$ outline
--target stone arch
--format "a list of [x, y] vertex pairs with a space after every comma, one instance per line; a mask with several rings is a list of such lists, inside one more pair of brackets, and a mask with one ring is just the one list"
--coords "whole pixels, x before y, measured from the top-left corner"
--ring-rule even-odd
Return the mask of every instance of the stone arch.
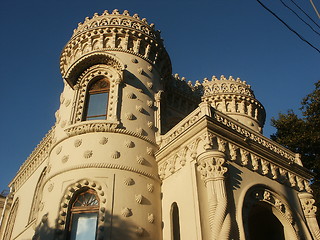
[[112, 67], [108, 65], [104, 64], [99, 64], [91, 67], [86, 70], [82, 74], [79, 78], [77, 84], [77, 90], [74, 110], [74, 114], [72, 116], [71, 122], [74, 123], [81, 122], [82, 120], [85, 107], [88, 87], [90, 84], [98, 78], [107, 78], [110, 83], [110, 87], [109, 98], [107, 119], [109, 120], [118, 121], [119, 118], [118, 113], [118, 109], [119, 87], [120, 82], [124, 80], [121, 73]]
[[106, 65], [114, 69], [121, 75], [121, 80], [122, 78], [122, 73], [123, 71], [126, 67], [126, 65], [122, 63], [119, 59], [105, 52], [97, 51], [95, 51], [84, 55], [78, 59], [74, 59], [74, 61], [71, 66], [69, 66], [68, 70], [67, 68], [63, 75], [64, 78], [73, 89], [75, 86], [80, 76], [90, 68], [96, 65], [100, 65], [101, 64]]
[[101, 235], [104, 230], [105, 220], [105, 215], [107, 207], [107, 202], [105, 194], [106, 189], [102, 185], [95, 181], [87, 179], [81, 179], [74, 183], [69, 185], [65, 190], [60, 206], [59, 210], [59, 214], [57, 218], [57, 234], [61, 235], [62, 234], [67, 235], [67, 223], [68, 211], [70, 211], [70, 204], [76, 195], [81, 192], [91, 189], [95, 191], [100, 201], [99, 210], [98, 223], [97, 230], [98, 228], [97, 236]]
[[39, 178], [35, 188], [35, 193], [34, 191], [33, 199], [31, 207], [28, 221], [29, 223], [36, 219], [36, 215], [38, 211], [39, 207], [39, 205], [42, 195], [43, 185], [44, 179], [46, 175], [47, 171], [47, 167], [45, 167], [42, 171]]
[[[255, 220], [255, 224], [261, 226], [260, 230], [256, 230], [254, 234], [258, 234], [263, 232], [264, 230], [268, 229], [268, 234], [272, 235], [272, 232], [277, 232], [277, 236], [283, 236], [278, 239], [288, 240], [286, 239], [295, 240], [301, 239], [297, 233], [299, 232], [299, 228], [297, 224], [298, 219], [295, 213], [291, 210], [290, 206], [286, 200], [278, 194], [266, 186], [262, 185], [255, 185], [248, 189], [245, 194], [241, 211], [241, 222], [242, 222], [245, 235], [245, 239], [252, 240], [254, 239], [250, 237], [251, 232], [250, 221]], [[263, 222], [267, 226], [262, 226], [257, 222]], [[258, 212], [260, 214], [258, 218], [257, 216]]]

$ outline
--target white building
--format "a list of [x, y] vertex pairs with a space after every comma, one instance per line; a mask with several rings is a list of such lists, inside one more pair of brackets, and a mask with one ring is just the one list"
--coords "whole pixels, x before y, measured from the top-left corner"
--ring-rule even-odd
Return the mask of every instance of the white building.
[[158, 31], [144, 19], [115, 10], [111, 13], [96, 14], [78, 26], [61, 54], [60, 67], [65, 84], [60, 100], [61, 105], [56, 114], [56, 123], [21, 167], [10, 184], [11, 192], [7, 197], [0, 196], [1, 217], [0, 238], [4, 240], [15, 239], [50, 239], [105, 240], [130, 239], [172, 240], [273, 239], [320, 239], [320, 232], [315, 216], [316, 209], [309, 185], [312, 174], [303, 167], [298, 155], [284, 148], [261, 134], [265, 119], [265, 110], [245, 81], [225, 77], [206, 79], [193, 85], [177, 75], [172, 76], [170, 59], [164, 47]]

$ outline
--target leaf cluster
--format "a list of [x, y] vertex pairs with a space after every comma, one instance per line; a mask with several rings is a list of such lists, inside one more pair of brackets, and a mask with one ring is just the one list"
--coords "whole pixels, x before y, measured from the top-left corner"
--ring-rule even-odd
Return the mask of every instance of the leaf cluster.
[[289, 110], [286, 114], [279, 113], [278, 119], [272, 118], [271, 123], [277, 130], [275, 134], [271, 135], [271, 139], [293, 151], [301, 154], [301, 159], [304, 166], [312, 171], [315, 175], [311, 185], [318, 209], [317, 216], [319, 222], [320, 218], [320, 80], [315, 85], [315, 90], [309, 94], [302, 100], [300, 109], [303, 117], [299, 117], [293, 110]]

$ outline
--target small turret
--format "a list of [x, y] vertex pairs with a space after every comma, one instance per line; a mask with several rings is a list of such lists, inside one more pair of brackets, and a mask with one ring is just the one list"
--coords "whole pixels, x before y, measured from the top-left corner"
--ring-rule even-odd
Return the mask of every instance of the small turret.
[[203, 89], [203, 95], [202, 100], [211, 104], [211, 106], [224, 113], [234, 118], [243, 124], [247, 126], [256, 131], [261, 132], [265, 122], [266, 113], [264, 108], [260, 102], [256, 99], [250, 85], [248, 85], [245, 81], [241, 81], [239, 78], [235, 79], [231, 76], [227, 79], [222, 75], [219, 79], [213, 76], [211, 81], [206, 78], [202, 83]]

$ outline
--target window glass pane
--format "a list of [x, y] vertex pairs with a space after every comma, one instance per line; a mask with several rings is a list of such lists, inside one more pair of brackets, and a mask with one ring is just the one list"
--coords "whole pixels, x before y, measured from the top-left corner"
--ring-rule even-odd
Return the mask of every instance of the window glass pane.
[[97, 217], [97, 213], [80, 213], [78, 214], [74, 214], [72, 215], [72, 219], [71, 240], [94, 240], [96, 236]]
[[89, 96], [89, 102], [87, 114], [87, 118], [89, 118], [91, 116], [99, 116], [103, 115], [105, 116], [101, 119], [105, 119], [107, 103], [108, 103], [108, 93], [101, 93], [97, 94], [94, 94]]

